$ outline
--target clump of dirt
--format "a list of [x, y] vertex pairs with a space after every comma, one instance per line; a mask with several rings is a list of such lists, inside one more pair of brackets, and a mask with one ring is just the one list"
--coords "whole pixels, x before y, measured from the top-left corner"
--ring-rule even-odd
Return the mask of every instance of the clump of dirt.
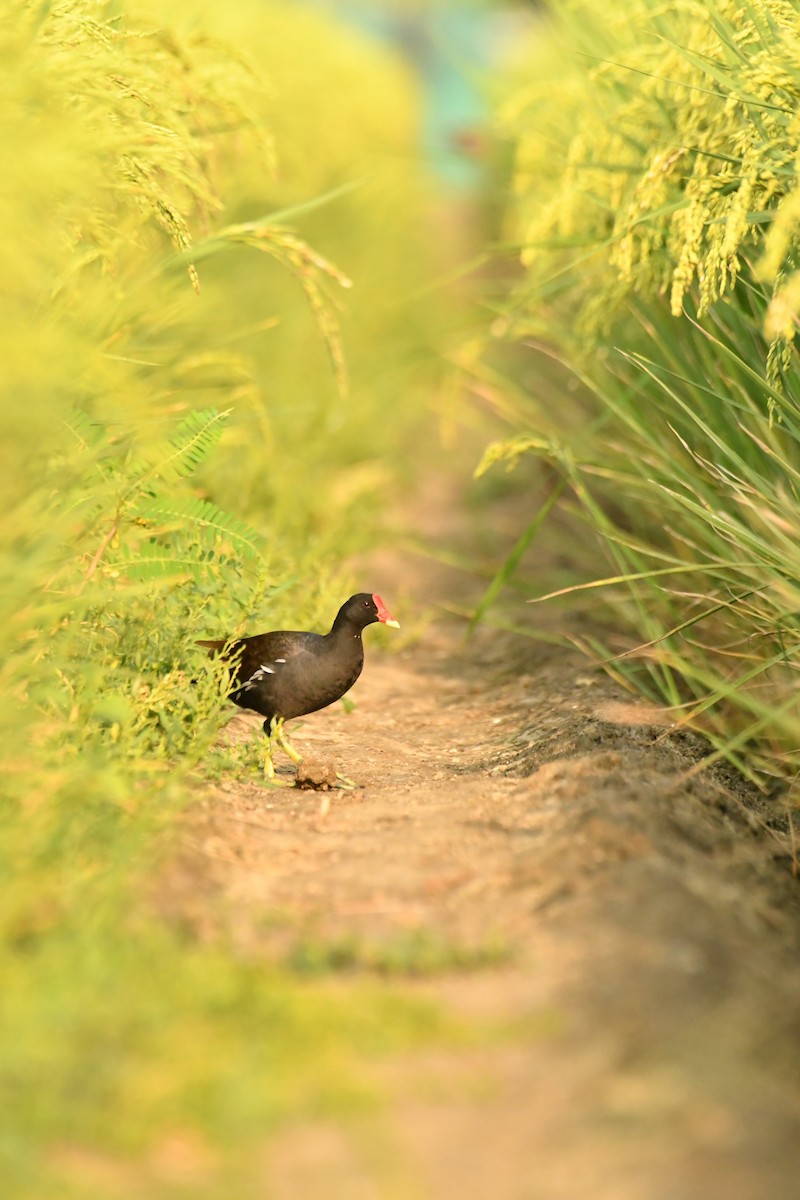
[[335, 765], [329, 760], [308, 757], [298, 764], [295, 773], [295, 784], [298, 788], [308, 790], [329, 790], [335, 787], [337, 783], [337, 773]]

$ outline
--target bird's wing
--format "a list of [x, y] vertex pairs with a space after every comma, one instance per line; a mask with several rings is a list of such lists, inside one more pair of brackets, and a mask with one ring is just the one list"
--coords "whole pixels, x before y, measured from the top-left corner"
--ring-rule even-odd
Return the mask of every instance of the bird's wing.
[[308, 654], [319, 635], [289, 631], [278, 631], [273, 633], [258, 635], [243, 640], [237, 645], [243, 645], [244, 649], [237, 673], [240, 688], [256, 687], [262, 681], [278, 674], [289, 663], [301, 656]]

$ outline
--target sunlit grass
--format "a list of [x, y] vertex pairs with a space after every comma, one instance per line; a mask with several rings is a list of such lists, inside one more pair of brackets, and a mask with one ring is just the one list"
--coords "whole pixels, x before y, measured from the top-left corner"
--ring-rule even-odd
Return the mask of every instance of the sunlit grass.
[[[509, 422], [516, 435], [488, 452], [486, 463], [537, 453], [556, 469], [564, 489], [563, 510], [592, 529], [609, 568], [603, 577], [560, 588], [562, 605], [589, 593], [629, 635], [626, 647], [583, 631], [575, 640], [621, 680], [672, 707], [676, 719], [704, 730], [715, 750], [745, 770], [794, 777], [800, 767], [800, 726], [793, 705], [800, 637], [800, 460], [794, 268], [797, 239], [796, 166], [799, 134], [792, 97], [800, 81], [796, 8], [768, 0], [737, 7], [724, 0], [667, 11], [643, 0], [630, 0], [611, 17], [579, 2], [560, 7], [556, 38], [536, 62], [543, 76], [507, 106], [508, 127], [518, 139], [516, 216], [528, 275], [494, 325], [495, 335], [528, 340], [532, 362], [543, 364], [541, 392], [526, 399], [517, 386]], [[491, 602], [518, 567], [512, 555], [486, 593]], [[562, 368], [557, 386], [547, 380], [553, 358]]]

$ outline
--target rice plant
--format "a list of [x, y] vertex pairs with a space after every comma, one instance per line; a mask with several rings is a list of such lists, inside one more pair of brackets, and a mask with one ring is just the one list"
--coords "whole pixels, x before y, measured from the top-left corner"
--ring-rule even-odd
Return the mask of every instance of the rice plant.
[[800, 86], [800, 7], [786, 0], [664, 6], [645, 0], [630, 0], [610, 13], [581, 1], [560, 6], [544, 54], [534, 49], [530, 81], [508, 105], [503, 119], [517, 146], [514, 216], [526, 276], [494, 323], [494, 336], [522, 341], [558, 360], [577, 387], [555, 406], [549, 390], [518, 411], [516, 436], [490, 449], [485, 464], [531, 451], [557, 465], [568, 502], [594, 530], [611, 567], [601, 591], [631, 635], [626, 646], [583, 642], [617, 676], [673, 707], [676, 720], [702, 727], [722, 754], [746, 770], [793, 776], [800, 765], [800, 728], [794, 706], [800, 605], [797, 353], [794, 345], [799, 313], [797, 169], [800, 139], [796, 100]]

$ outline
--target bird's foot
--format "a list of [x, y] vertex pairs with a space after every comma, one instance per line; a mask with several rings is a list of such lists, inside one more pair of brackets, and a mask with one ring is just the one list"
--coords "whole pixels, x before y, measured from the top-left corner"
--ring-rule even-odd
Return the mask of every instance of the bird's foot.
[[271, 746], [269, 742], [265, 753], [263, 771], [265, 780], [270, 786], [283, 787], [294, 787], [294, 780], [284, 779], [276, 775], [272, 754]]
[[336, 778], [337, 782], [335, 786], [342, 789], [349, 790], [354, 790], [359, 786], [348, 777], [336, 771]]

